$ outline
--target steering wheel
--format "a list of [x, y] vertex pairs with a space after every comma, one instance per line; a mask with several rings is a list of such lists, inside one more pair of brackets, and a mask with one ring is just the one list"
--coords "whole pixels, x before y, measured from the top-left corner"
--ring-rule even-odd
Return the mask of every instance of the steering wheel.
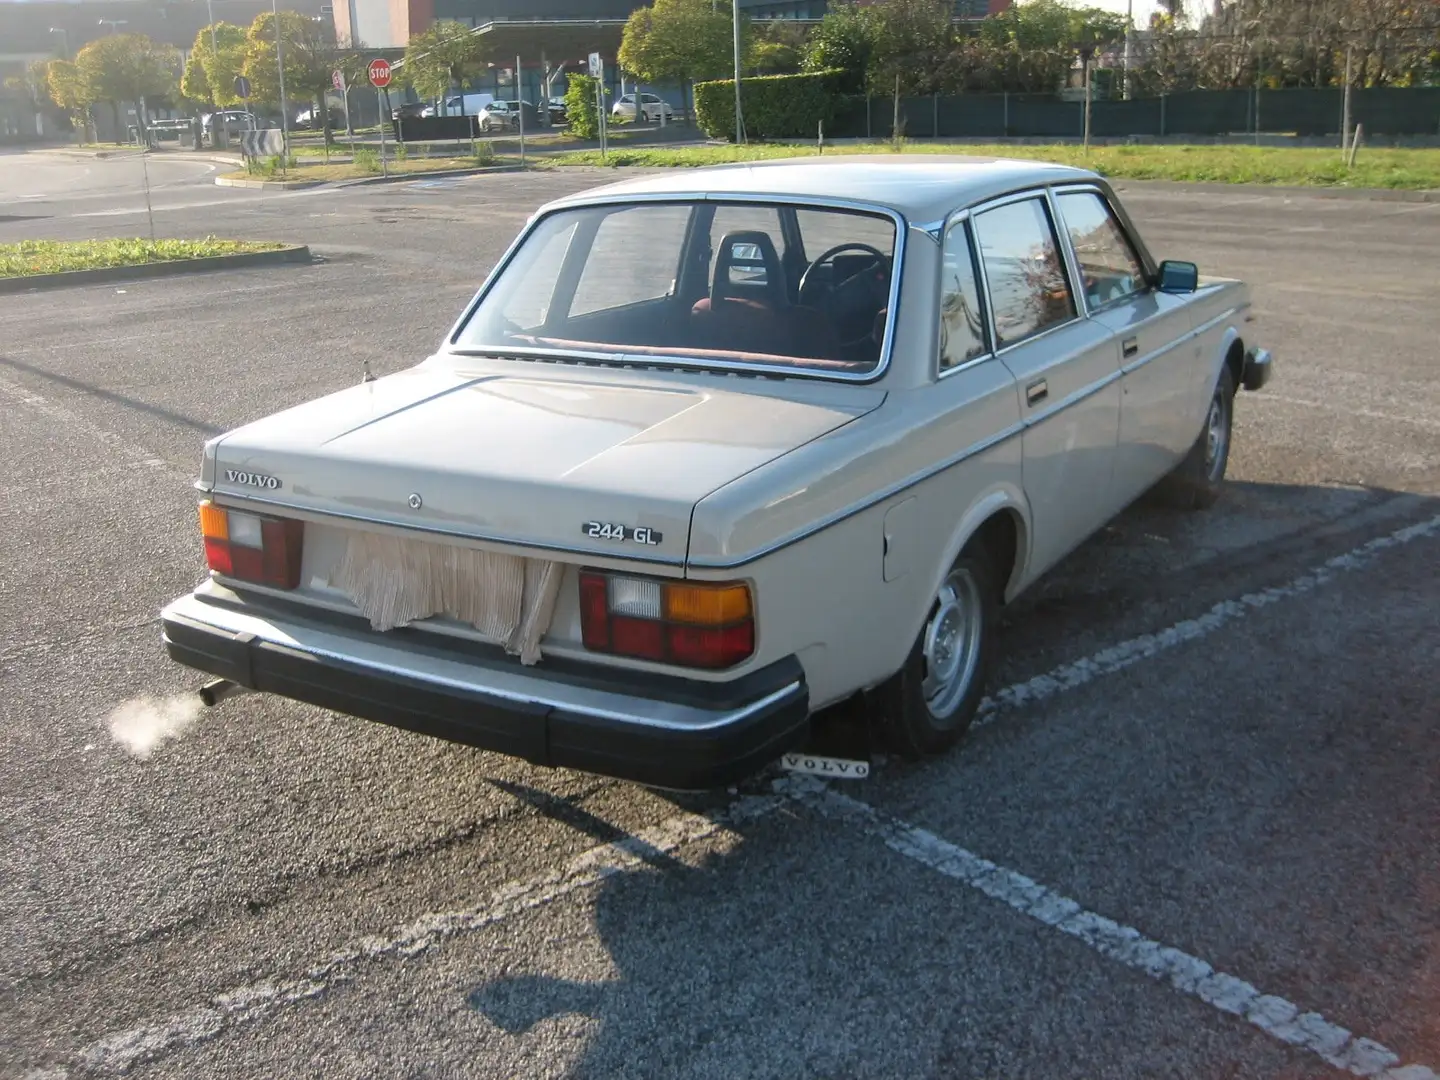
[[886, 265], [889, 260], [885, 254], [871, 245], [860, 242], [848, 242], [831, 247], [810, 263], [802, 275], [797, 292], [797, 302], [804, 304], [807, 289], [812, 283], [812, 274], [821, 266], [843, 252], [850, 250], [864, 251], [874, 256], [874, 261], [866, 264], [863, 268], [839, 283], [833, 283], [828, 286], [831, 296], [846, 290], [863, 275], [871, 272], [875, 267]]
[[[801, 277], [797, 292], [797, 304], [819, 308], [835, 320], [844, 347], [852, 348], [870, 336], [875, 312], [883, 306], [888, 295], [888, 272], [881, 275], [882, 281], [878, 284], [871, 276], [880, 268], [888, 268], [891, 259], [877, 248], [863, 242], [847, 242], [831, 247], [810, 263]], [[841, 281], [823, 286], [827, 292], [817, 305], [807, 295], [821, 285], [813, 275], [817, 268], [827, 263], [841, 253], [850, 250], [862, 251], [873, 256], [862, 268]], [[854, 335], [842, 333], [840, 324]]]

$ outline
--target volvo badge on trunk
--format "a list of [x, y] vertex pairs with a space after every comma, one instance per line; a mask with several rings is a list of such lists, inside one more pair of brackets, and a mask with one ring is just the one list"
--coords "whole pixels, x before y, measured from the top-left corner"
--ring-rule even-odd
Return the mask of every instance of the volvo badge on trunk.
[[236, 470], [226, 470], [227, 480], [231, 483], [272, 490], [279, 489], [282, 485], [278, 478], [262, 474]]

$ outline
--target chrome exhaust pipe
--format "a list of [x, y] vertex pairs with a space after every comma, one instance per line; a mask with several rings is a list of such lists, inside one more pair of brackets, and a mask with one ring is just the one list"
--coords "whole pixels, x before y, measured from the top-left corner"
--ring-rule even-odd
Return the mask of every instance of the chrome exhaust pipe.
[[207, 706], [215, 706], [221, 701], [230, 696], [246, 692], [248, 688], [226, 679], [217, 679], [202, 686], [199, 691], [199, 695], [203, 703]]

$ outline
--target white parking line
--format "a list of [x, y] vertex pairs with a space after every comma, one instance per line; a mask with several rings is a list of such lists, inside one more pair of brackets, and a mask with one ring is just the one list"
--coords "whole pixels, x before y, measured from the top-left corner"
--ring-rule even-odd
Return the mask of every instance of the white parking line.
[[472, 909], [426, 913], [383, 936], [372, 935], [357, 939], [293, 977], [258, 982], [232, 988], [190, 1008], [103, 1037], [83, 1047], [67, 1062], [48, 1065], [25, 1074], [25, 1080], [65, 1080], [73, 1071], [118, 1073], [165, 1052], [208, 1041], [231, 1027], [263, 1017], [283, 1007], [315, 998], [352, 977], [355, 966], [387, 958], [408, 959], [426, 952], [447, 939], [479, 930], [597, 884], [619, 873], [639, 869], [650, 858], [670, 855], [690, 844], [728, 833], [731, 826], [757, 819], [786, 805], [789, 795], [814, 788], [802, 780], [786, 778], [775, 782], [776, 794], [742, 797], [716, 817], [682, 813], [618, 841], [587, 849], [556, 870], [502, 885]]
[[1330, 1064], [1359, 1076], [1398, 1080], [1436, 1080], [1436, 1073], [1423, 1065], [1400, 1066], [1400, 1056], [1377, 1042], [1357, 1035], [1278, 996], [1264, 994], [1248, 982], [1216, 969], [1201, 959], [1148, 938], [1138, 930], [1095, 913], [1018, 872], [1001, 867], [927, 831], [891, 817], [865, 803], [829, 789], [797, 798], [828, 816], [856, 824], [896, 852], [978, 890], [1021, 913], [1077, 939], [1103, 955], [1169, 985], [1220, 1010], [1241, 1017], [1274, 1038], [1315, 1054]]
[[[257, 1019], [287, 1005], [311, 999], [349, 976], [351, 968], [365, 960], [419, 955], [456, 934], [472, 932], [596, 884], [617, 873], [638, 868], [649, 854], [671, 854], [684, 846], [725, 832], [729, 825], [763, 817], [794, 799], [859, 821], [895, 849], [1087, 942], [1099, 951], [1250, 1021], [1278, 1038], [1321, 1055], [1338, 1057], [1355, 1076], [1383, 1075], [1383, 1080], [1440, 1080], [1425, 1066], [1392, 1067], [1399, 1059], [1379, 1043], [1353, 1037], [1348, 1031], [1224, 973], [1216, 973], [1203, 961], [1153, 942], [1136, 931], [1094, 914], [1017, 873], [999, 867], [933, 835], [883, 816], [866, 804], [835, 793], [813, 777], [789, 776], [776, 782], [774, 795], [744, 797], [715, 818], [679, 814], [621, 841], [588, 849], [558, 870], [501, 886], [482, 904], [467, 910], [426, 914], [385, 937], [364, 937], [292, 978], [240, 986], [190, 1008], [85, 1045], [66, 1065], [52, 1065], [26, 1074], [26, 1080], [65, 1080], [71, 1071], [121, 1071], [158, 1053], [207, 1040], [240, 1022]], [[1002, 712], [1040, 701], [1209, 633], [1257, 608], [1314, 590], [1340, 572], [1362, 568], [1380, 551], [1440, 532], [1440, 515], [1379, 537], [1328, 561], [1285, 584], [1217, 605], [1204, 615], [1106, 649], [987, 698], [977, 723], [993, 722]]]
[[1361, 569], [1370, 563], [1378, 552], [1440, 533], [1440, 514], [1427, 520], [1397, 529], [1310, 569], [1289, 582], [1218, 603], [1203, 615], [1182, 621], [1160, 631], [1129, 639], [1024, 682], [1010, 686], [983, 700], [974, 726], [990, 723], [1004, 710], [1029, 705], [1118, 671], [1177, 646], [1204, 637], [1258, 609], [1310, 592], [1333, 579], [1336, 574]]

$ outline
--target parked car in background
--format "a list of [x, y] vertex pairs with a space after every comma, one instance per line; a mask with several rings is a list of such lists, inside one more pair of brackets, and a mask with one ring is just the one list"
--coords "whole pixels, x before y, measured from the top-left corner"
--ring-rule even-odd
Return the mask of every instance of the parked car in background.
[[242, 131], [257, 130], [264, 130], [277, 126], [274, 122], [245, 110], [225, 109], [202, 116], [202, 134], [205, 139], [212, 140], [217, 127], [223, 125], [226, 135], [231, 138], [238, 136]]
[[[302, 109], [296, 113], [294, 123], [296, 128], [307, 130], [321, 130], [323, 125], [324, 112], [317, 113], [313, 106]], [[346, 130], [345, 112], [341, 107], [328, 107], [330, 125], [332, 129]]]
[[418, 118], [433, 114], [433, 107], [425, 102], [406, 102], [395, 108], [392, 112], [392, 119], [398, 120]]
[[548, 101], [548, 108], [551, 125], [562, 125], [568, 123], [568, 116], [566, 103], [564, 97], [550, 97]]
[[[657, 122], [663, 117], [667, 123], [673, 118], [673, 111], [670, 105], [654, 94], [642, 93], [639, 96], [639, 108], [643, 114], [644, 120], [648, 122]], [[637, 113], [637, 94], [631, 93], [621, 96], [612, 107], [612, 117], [635, 121]]]
[[1272, 360], [1256, 343], [1248, 286], [1152, 255], [1108, 182], [1091, 171], [1040, 162], [889, 155], [799, 159], [660, 173], [569, 195], [539, 209], [428, 360], [211, 438], [203, 450], [199, 521], [209, 578], [162, 611], [163, 642], [172, 659], [215, 676], [205, 700], [252, 688], [531, 760], [676, 789], [730, 784], [803, 742], [815, 711], [859, 697], [889, 747], [909, 758], [943, 752], [963, 736], [977, 712], [996, 651], [996, 614], [1141, 494], [1159, 485], [1187, 508], [1207, 507], [1222, 493], [1237, 390], [1264, 386]]
[[444, 99], [442, 107], [430, 115], [461, 115], [478, 116], [486, 106], [495, 100], [494, 95], [487, 93], [467, 93], [462, 95], [452, 95]]
[[538, 112], [535, 106], [529, 102], [495, 100], [486, 105], [479, 113], [478, 128], [483, 134], [498, 131], [517, 131], [521, 125], [521, 112], [523, 108], [525, 124], [528, 129], [535, 130], [539, 127]]

